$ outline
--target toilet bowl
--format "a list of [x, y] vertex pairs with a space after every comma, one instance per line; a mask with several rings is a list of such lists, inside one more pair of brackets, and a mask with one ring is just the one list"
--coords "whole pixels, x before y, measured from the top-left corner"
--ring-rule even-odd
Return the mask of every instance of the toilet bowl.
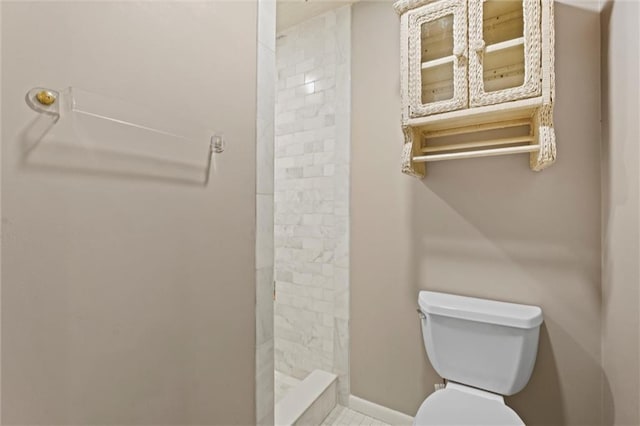
[[421, 315], [423, 338], [429, 360], [438, 374], [448, 381], [446, 387], [431, 394], [421, 405], [414, 419], [414, 426], [438, 425], [512, 426], [525, 424], [515, 411], [505, 404], [503, 395], [513, 395], [525, 387], [532, 373], [537, 353], [539, 330], [543, 318], [540, 307], [424, 291], [419, 294], [419, 311]]
[[445, 389], [434, 392], [421, 405], [414, 419], [414, 425], [418, 426], [465, 425], [488, 426], [506, 426], [525, 425], [513, 409], [505, 405], [503, 397], [449, 381]]

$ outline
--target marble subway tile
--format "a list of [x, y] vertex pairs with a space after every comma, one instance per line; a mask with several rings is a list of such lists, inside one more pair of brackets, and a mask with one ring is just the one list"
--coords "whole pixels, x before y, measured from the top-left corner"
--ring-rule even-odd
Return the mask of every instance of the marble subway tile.
[[257, 347], [256, 360], [256, 418], [259, 425], [273, 425], [274, 391], [274, 341], [271, 339]]
[[257, 179], [256, 186], [258, 194], [273, 194], [274, 188], [274, 146], [275, 132], [274, 128], [275, 102], [276, 79], [275, 70], [275, 54], [276, 53], [259, 44], [258, 49], [258, 70], [257, 85], [258, 89], [257, 110], [257, 140], [256, 155]]
[[273, 195], [258, 194], [256, 202], [256, 215], [257, 219], [256, 232], [256, 268], [259, 269], [273, 267], [274, 261], [274, 248], [273, 244], [274, 238], [274, 222]]
[[336, 267], [334, 271], [334, 314], [336, 319], [341, 319], [345, 320], [349, 318], [349, 271], [345, 268]]
[[257, 145], [256, 149], [257, 155], [256, 162], [257, 166], [256, 175], [256, 190], [258, 194], [273, 194], [274, 190], [274, 142], [274, 133], [273, 120], [258, 118], [257, 123]]
[[256, 304], [257, 311], [256, 316], [256, 344], [261, 345], [266, 342], [273, 339], [274, 320], [273, 297], [274, 284], [273, 283], [273, 269], [270, 267], [257, 269]]
[[272, 51], [275, 51], [276, 45], [276, 0], [258, 0], [258, 42], [262, 44]]
[[350, 11], [348, 7], [335, 10], [288, 29], [277, 40], [277, 77], [275, 143], [274, 217], [276, 294], [274, 327], [275, 361], [277, 370], [296, 377], [303, 377], [314, 369], [334, 370], [340, 375], [336, 394], [345, 401], [348, 392], [348, 361], [348, 328], [348, 271], [349, 131], [350, 90], [349, 85]]

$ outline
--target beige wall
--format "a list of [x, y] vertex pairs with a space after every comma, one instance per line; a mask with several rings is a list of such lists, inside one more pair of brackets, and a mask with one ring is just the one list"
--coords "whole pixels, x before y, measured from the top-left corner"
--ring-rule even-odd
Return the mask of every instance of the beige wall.
[[529, 425], [600, 424], [601, 379], [600, 354], [600, 122], [600, 43], [598, 13], [561, 3], [556, 4], [556, 57], [557, 99], [555, 117], [558, 146], [558, 164], [540, 173], [530, 172], [526, 156], [477, 159], [430, 164], [424, 182], [400, 174], [399, 37], [399, 20], [389, 2], [363, 2], [353, 5], [352, 119], [351, 350], [352, 394], [412, 415], [439, 379], [428, 362], [421, 338], [416, 310], [418, 290], [427, 289], [540, 305], [545, 317], [536, 367], [528, 387], [507, 401]]
[[[249, 425], [255, 422], [255, 270], [256, 4], [252, 2], [20, 2], [2, 2], [2, 392], [2, 424], [119, 425], [150, 424]], [[46, 138], [24, 159], [36, 115], [23, 102], [26, 91], [37, 84], [60, 88], [70, 85], [145, 105], [150, 104], [161, 110], [181, 115], [210, 124], [225, 133], [230, 145], [218, 160], [209, 187], [177, 178], [177, 168], [163, 162], [153, 163], [153, 176], [131, 165], [133, 160], [149, 165], [154, 146], [140, 150], [141, 159], [127, 154], [107, 155], [84, 144], [86, 163], [64, 165], [73, 155]], [[189, 150], [181, 146], [161, 147], [170, 158]], [[139, 149], [137, 138], [116, 141], [124, 148]], [[55, 165], [47, 164], [47, 155], [57, 154]]]
[[638, 201], [640, 173], [640, 151], [638, 147], [640, 140], [640, 92], [638, 83], [640, 76], [639, 56], [640, 50], [640, 33], [639, 29], [640, 7], [636, 1], [605, 1], [601, 18], [602, 28], [602, 97], [603, 127], [602, 131], [603, 221], [603, 285], [602, 356], [605, 375], [603, 400], [605, 424], [626, 425], [640, 425], [639, 348], [639, 296], [640, 274], [639, 222], [640, 214]]

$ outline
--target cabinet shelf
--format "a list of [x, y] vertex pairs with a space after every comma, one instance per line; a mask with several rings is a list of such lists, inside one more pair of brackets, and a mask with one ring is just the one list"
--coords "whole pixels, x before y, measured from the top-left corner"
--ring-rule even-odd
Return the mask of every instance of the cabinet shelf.
[[[438, 129], [427, 124], [414, 127], [413, 156], [410, 160], [414, 163], [422, 163], [447, 160], [536, 152], [540, 149], [536, 136], [535, 109], [531, 103], [527, 104], [522, 103], [521, 108], [514, 110], [503, 105], [476, 108], [474, 119], [461, 121], [456, 117], [447, 122], [447, 127], [441, 127], [444, 123], [438, 123]], [[471, 142], [455, 143], [439, 143], [432, 146], [431, 141], [441, 141], [451, 137], [472, 134], [480, 134], [484, 132], [527, 127], [527, 135], [476, 140]]]
[[476, 107], [406, 120], [407, 125], [418, 128], [423, 132], [430, 131], [459, 128], [465, 126], [472, 126], [487, 123], [526, 118], [530, 118], [543, 103], [543, 97], [536, 97], [517, 101], [513, 101], [501, 104]]
[[487, 53], [491, 53], [500, 51], [515, 47], [524, 45], [524, 40], [523, 36], [518, 38], [509, 40], [493, 44], [486, 47], [485, 52]]
[[524, 153], [529, 153], [539, 151], [540, 145], [536, 144], [534, 145], [527, 145], [512, 147], [469, 151], [419, 156], [414, 157], [413, 161], [417, 163], [422, 163], [469, 158], [476, 158], [492, 156], [497, 156]]
[[478, 148], [503, 146], [504, 145], [511, 145], [527, 143], [529, 146], [533, 140], [533, 136], [519, 136], [521, 137], [516, 137], [474, 142], [436, 146], [427, 146], [422, 148], [422, 152], [426, 154], [433, 153], [453, 151], [466, 150]]
[[431, 69], [439, 66], [444, 64], [453, 63], [455, 59], [454, 55], [444, 57], [428, 61], [422, 63], [422, 69]]
[[[497, 52], [511, 48], [524, 45], [524, 40], [523, 36], [518, 38], [509, 40], [493, 44], [486, 47], [485, 52], [490, 53]], [[423, 62], [422, 63], [422, 69], [428, 69], [437, 67], [444, 64], [453, 63], [456, 57], [453, 55], [443, 57]]]

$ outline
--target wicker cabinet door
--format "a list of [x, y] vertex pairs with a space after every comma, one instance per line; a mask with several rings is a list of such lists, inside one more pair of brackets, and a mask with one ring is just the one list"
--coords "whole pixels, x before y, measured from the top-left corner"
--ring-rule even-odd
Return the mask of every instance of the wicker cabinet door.
[[534, 97], [541, 95], [541, 7], [540, 0], [469, 0], [469, 81], [470, 103], [471, 107], [496, 104], [509, 101]]
[[408, 63], [404, 68], [408, 72], [407, 97], [409, 116], [414, 118], [468, 107], [468, 93], [467, 62], [465, 56], [467, 52], [467, 0], [440, 0], [409, 11], [407, 16], [408, 54]]

